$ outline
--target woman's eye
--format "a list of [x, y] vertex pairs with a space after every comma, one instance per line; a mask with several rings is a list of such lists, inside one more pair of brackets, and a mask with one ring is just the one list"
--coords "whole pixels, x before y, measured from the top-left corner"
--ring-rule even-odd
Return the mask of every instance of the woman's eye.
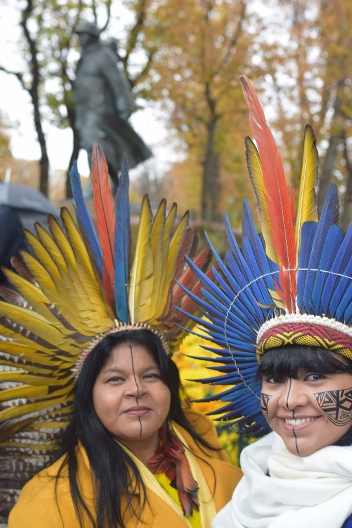
[[144, 378], [151, 379], [161, 379], [160, 375], [155, 373], [149, 373], [144, 376]]
[[307, 375], [305, 379], [307, 381], [317, 381], [321, 380], [326, 379], [326, 376], [322, 374], [316, 373], [311, 373]]
[[114, 376], [110, 378], [106, 381], [106, 383], [113, 382], [117, 382], [124, 381], [124, 378], [118, 376]]
[[277, 377], [271, 376], [267, 376], [265, 379], [266, 382], [270, 384], [281, 384], [285, 382], [285, 379], [275, 378]]

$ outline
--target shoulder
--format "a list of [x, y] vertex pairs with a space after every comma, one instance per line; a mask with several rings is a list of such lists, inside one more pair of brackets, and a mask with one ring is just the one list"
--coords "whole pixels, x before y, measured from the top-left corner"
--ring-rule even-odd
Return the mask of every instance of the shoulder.
[[27, 483], [22, 489], [18, 500], [10, 514], [8, 528], [40, 528], [51, 525], [51, 528], [56, 528], [58, 522], [61, 516], [58, 506], [58, 493], [60, 496], [60, 503], [64, 504], [71, 497], [68, 476], [68, 471], [65, 463], [65, 459], [63, 456], [50, 466], [40, 472]]
[[208, 417], [202, 413], [198, 411], [191, 409], [185, 409], [184, 413], [187, 419], [190, 424], [196, 431], [200, 435], [204, 437], [208, 437], [210, 438], [205, 438], [208, 442], [212, 443], [211, 441], [212, 437], [217, 442], [217, 435], [215, 427], [213, 421]]

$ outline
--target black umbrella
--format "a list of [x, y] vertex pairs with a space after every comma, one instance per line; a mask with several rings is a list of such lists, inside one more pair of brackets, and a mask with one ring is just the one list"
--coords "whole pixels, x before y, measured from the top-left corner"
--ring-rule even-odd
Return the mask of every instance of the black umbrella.
[[35, 231], [33, 225], [35, 221], [40, 223], [47, 229], [47, 216], [49, 213], [59, 220], [60, 216], [57, 208], [40, 192], [32, 188], [17, 184], [6, 182], [0, 182], [0, 205], [4, 205], [15, 210], [20, 219], [23, 226], [33, 232]]

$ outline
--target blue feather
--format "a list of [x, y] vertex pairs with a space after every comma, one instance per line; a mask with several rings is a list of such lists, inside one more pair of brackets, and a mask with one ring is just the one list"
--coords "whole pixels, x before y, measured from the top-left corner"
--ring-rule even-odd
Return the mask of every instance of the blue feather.
[[121, 174], [115, 200], [115, 224], [114, 247], [114, 274], [115, 278], [114, 283], [115, 303], [117, 316], [120, 321], [127, 323], [129, 318], [128, 301], [129, 264], [130, 242], [130, 221], [129, 198], [129, 179], [127, 158], [124, 156], [122, 161]]
[[299, 268], [297, 274], [297, 303], [300, 313], [305, 313], [304, 304], [304, 287], [306, 279], [307, 273], [305, 270], [308, 266], [311, 251], [313, 242], [317, 228], [318, 223], [314, 222], [305, 222], [302, 227], [301, 232], [301, 245], [299, 255], [299, 260], [298, 264]]
[[99, 274], [101, 278], [103, 271], [102, 252], [101, 247], [89, 212], [84, 198], [81, 183], [80, 176], [78, 172], [76, 160], [73, 165], [69, 173], [72, 192], [74, 200], [74, 207], [78, 223], [86, 244], [88, 250]]
[[[235, 277], [233, 277], [225, 265], [220, 258], [213, 246], [206, 232], [205, 234], [211, 250], [215, 258], [220, 270], [228, 281], [230, 285], [233, 289], [233, 294], [232, 298], [233, 300], [241, 289]], [[258, 324], [253, 317], [253, 307], [257, 304], [250, 290], [246, 290], [245, 294], [241, 293], [238, 297], [236, 301], [241, 300], [243, 304], [247, 309], [246, 316], [249, 320], [253, 322], [254, 327], [258, 327]]]
[[309, 270], [306, 277], [304, 291], [304, 306], [308, 314], [309, 313], [314, 313], [316, 308], [312, 306], [312, 292], [316, 275], [316, 271], [310, 271], [318, 268], [319, 263], [328, 231], [333, 224], [338, 224], [339, 216], [339, 205], [337, 189], [336, 185], [331, 185], [327, 194], [317, 228], [311, 249], [308, 265]]
[[264, 280], [268, 288], [275, 291], [275, 287], [271, 272], [272, 272], [269, 263], [269, 259], [265, 253], [264, 246], [259, 234], [257, 233], [249, 208], [248, 202], [245, 197], [243, 204], [242, 230], [243, 234], [242, 236], [243, 240], [246, 238], [249, 240], [258, 265], [261, 270], [261, 274], [265, 275]]
[[322, 299], [321, 304], [323, 313], [330, 315], [330, 304], [333, 294], [339, 287], [341, 277], [337, 274], [343, 274], [352, 256], [352, 224], [351, 224], [334, 259], [333, 263], [330, 269], [330, 273], [327, 278], [322, 295]]
[[334, 259], [344, 237], [344, 232], [341, 227], [337, 225], [333, 225], [329, 230], [326, 239], [318, 266], [319, 272], [316, 273], [315, 281], [312, 293], [312, 301], [311, 305], [316, 316], [321, 314], [321, 298], [324, 285], [328, 276], [328, 274], [324, 271], [330, 270]]

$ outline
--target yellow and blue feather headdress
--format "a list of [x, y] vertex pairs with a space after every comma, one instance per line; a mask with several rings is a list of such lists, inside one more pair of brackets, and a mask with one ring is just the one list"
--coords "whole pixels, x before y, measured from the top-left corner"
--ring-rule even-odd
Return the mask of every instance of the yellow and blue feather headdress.
[[57, 447], [57, 438], [68, 424], [71, 414], [75, 379], [86, 356], [103, 336], [120, 329], [147, 328], [160, 336], [166, 353], [174, 351], [185, 334], [179, 325], [189, 328], [194, 324], [185, 315], [175, 313], [173, 306], [177, 305], [192, 313], [197, 308], [195, 303], [186, 296], [180, 285], [185, 284], [198, 295], [200, 284], [191, 269], [185, 267], [184, 257], [194, 258], [200, 268], [206, 271], [211, 259], [209, 248], [205, 248], [195, 257], [198, 239], [189, 226], [188, 212], [177, 224], [175, 203], [167, 214], [165, 200], [161, 201], [154, 218], [147, 195], [143, 198], [133, 256], [130, 229], [128, 164], [123, 163], [119, 187], [115, 198], [111, 195], [106, 161], [100, 147], [96, 144], [93, 154], [92, 180], [97, 228], [96, 230], [83, 197], [80, 179], [75, 164], [71, 172], [71, 183], [74, 197], [77, 224], [67, 208], [61, 210], [62, 226], [53, 217], [49, 217], [49, 232], [36, 223], [36, 236], [26, 230], [26, 237], [31, 253], [25, 251], [21, 253], [22, 260], [12, 259], [16, 272], [4, 269], [4, 273], [14, 289], [0, 287], [0, 334], [0, 513], [6, 517], [25, 482], [40, 470]]
[[339, 225], [339, 205], [336, 185], [330, 187], [319, 220], [316, 205], [315, 188], [317, 183], [318, 157], [314, 135], [310, 126], [306, 126], [301, 180], [296, 209], [293, 189], [286, 182], [282, 160], [255, 92], [247, 78], [241, 77], [241, 83], [248, 104], [256, 145], [250, 138], [246, 138], [247, 163], [250, 177], [256, 194], [261, 232], [257, 232], [246, 200], [244, 200], [242, 222], [242, 243], [240, 247], [235, 237], [228, 218], [225, 223], [229, 247], [223, 261], [209, 241], [217, 266], [213, 268], [213, 281], [188, 259], [189, 266], [202, 282], [202, 296], [197, 298], [192, 292], [187, 292], [191, 299], [198, 304], [202, 317], [186, 314], [203, 328], [200, 334], [218, 347], [204, 347], [215, 354], [213, 361], [220, 362], [222, 366], [208, 367], [221, 373], [200, 381], [216, 385], [232, 385], [232, 387], [205, 400], [220, 399], [225, 405], [213, 413], [236, 426], [239, 431], [248, 435], [261, 436], [270, 430], [261, 412], [260, 401], [261, 384], [256, 377], [260, 357], [268, 349], [292, 345], [303, 345], [326, 348], [352, 361], [352, 225], [346, 234]]

